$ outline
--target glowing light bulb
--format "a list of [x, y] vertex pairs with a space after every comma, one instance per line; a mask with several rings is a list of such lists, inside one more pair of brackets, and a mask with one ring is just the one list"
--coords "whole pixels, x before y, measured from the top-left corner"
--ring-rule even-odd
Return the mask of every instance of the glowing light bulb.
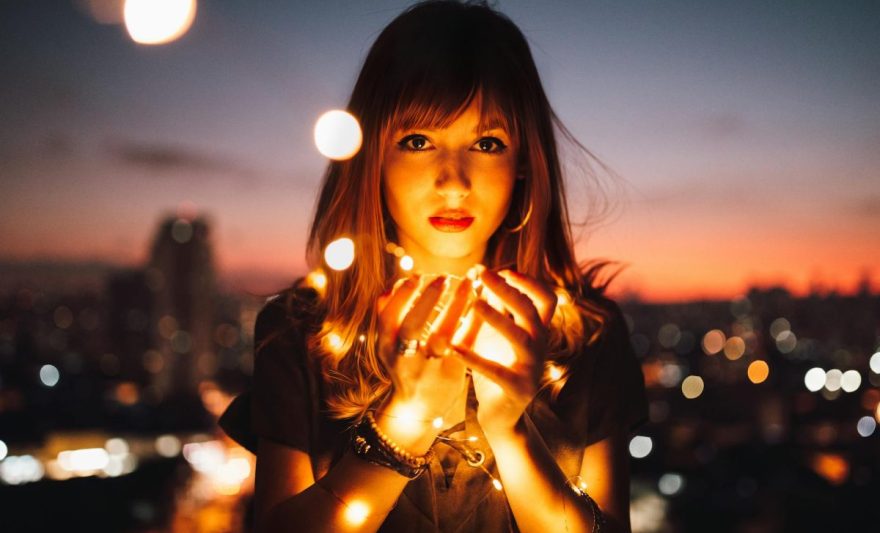
[[356, 118], [346, 111], [332, 110], [325, 113], [317, 120], [314, 130], [314, 139], [319, 152], [326, 157], [333, 160], [346, 160], [354, 156], [360, 148], [362, 143], [362, 134], [360, 126]]
[[369, 507], [364, 503], [360, 501], [352, 501], [346, 505], [344, 516], [346, 521], [353, 525], [360, 525], [366, 520], [369, 514]]
[[405, 255], [400, 258], [399, 264], [401, 269], [405, 271], [411, 271], [414, 266], [414, 261], [411, 256]]
[[556, 291], [557, 297], [557, 306], [562, 306], [571, 304], [572, 302], [571, 298], [565, 289], [559, 287]]
[[344, 341], [338, 333], [334, 332], [331, 332], [326, 335], [324, 339], [325, 345], [328, 350], [329, 351], [338, 355], [342, 353], [345, 347]]
[[551, 380], [556, 381], [560, 380], [563, 373], [561, 368], [554, 364], [548, 364], [548, 374]]
[[[478, 437], [474, 436], [470, 436], [466, 439], [470, 442], [476, 442], [478, 439]], [[880, 406], [880, 404], [877, 405]]]
[[438, 429], [442, 428], [443, 424], [443, 418], [441, 417], [437, 417], [433, 419], [432, 424], [434, 428]]
[[360, 334], [358, 338], [359, 342], [363, 343], [364, 342], [366, 341], [366, 337], [364, 334]]
[[326, 248], [324, 254], [324, 259], [328, 266], [334, 270], [339, 271], [345, 270], [350, 267], [354, 260], [355, 252], [354, 242], [349, 238], [339, 238], [330, 243]]
[[494, 479], [493, 477], [492, 483], [495, 489], [495, 490], [500, 491], [504, 488], [503, 487], [501, 483], [498, 479]]
[[325, 274], [319, 270], [316, 270], [309, 273], [306, 277], [306, 284], [317, 291], [322, 295], [327, 285], [327, 278]]
[[140, 44], [155, 45], [168, 43], [179, 38], [188, 31], [194, 20], [196, 12], [196, 0], [125, 0], [123, 15], [126, 28], [132, 40]]

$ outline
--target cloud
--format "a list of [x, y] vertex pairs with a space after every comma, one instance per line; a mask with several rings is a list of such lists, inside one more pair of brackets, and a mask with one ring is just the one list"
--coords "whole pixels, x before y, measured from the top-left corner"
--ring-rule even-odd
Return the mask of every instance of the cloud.
[[178, 145], [151, 143], [143, 143], [127, 141], [108, 142], [107, 149], [111, 157], [116, 161], [128, 166], [144, 169], [162, 176], [177, 175], [183, 173], [211, 178], [231, 177], [253, 179], [258, 172], [227, 158], [220, 157]]

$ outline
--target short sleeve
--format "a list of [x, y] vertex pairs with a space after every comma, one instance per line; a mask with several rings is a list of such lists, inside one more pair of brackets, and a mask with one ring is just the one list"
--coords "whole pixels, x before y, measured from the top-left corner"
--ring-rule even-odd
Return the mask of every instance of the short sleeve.
[[251, 390], [238, 396], [220, 418], [219, 425], [232, 438], [254, 453], [260, 436], [309, 453], [310, 448], [314, 400], [313, 385], [307, 361], [306, 344], [302, 333], [291, 324], [281, 297], [270, 301], [259, 313], [256, 321], [254, 337], [255, 353], [253, 379]]
[[621, 430], [628, 435], [648, 420], [648, 408], [643, 373], [630, 342], [628, 327], [622, 313], [616, 304], [609, 302], [609, 317], [605, 326], [605, 331], [593, 347], [592, 354], [592, 368], [588, 381], [588, 403], [587, 444], [595, 443]]
[[583, 349], [571, 364], [569, 375], [552, 408], [569, 442], [578, 448], [600, 441], [616, 432], [632, 432], [647, 419], [648, 409], [643, 374], [630, 343], [627, 325], [619, 308], [613, 301], [600, 297], [594, 303], [601, 309], [604, 316], [603, 326], [598, 338]]

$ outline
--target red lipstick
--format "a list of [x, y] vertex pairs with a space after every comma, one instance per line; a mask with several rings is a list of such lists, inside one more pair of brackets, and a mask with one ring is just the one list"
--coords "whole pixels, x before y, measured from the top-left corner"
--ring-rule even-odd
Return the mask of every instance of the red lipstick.
[[473, 223], [474, 219], [467, 211], [461, 210], [452, 210], [449, 209], [440, 211], [428, 218], [433, 227], [439, 231], [447, 233], [455, 233], [464, 231]]

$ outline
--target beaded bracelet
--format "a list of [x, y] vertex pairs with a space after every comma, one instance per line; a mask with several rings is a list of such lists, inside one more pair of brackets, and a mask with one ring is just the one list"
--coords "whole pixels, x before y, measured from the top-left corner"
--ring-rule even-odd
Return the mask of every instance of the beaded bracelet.
[[430, 467], [430, 463], [433, 458], [433, 450], [429, 450], [424, 456], [414, 456], [394, 442], [379, 429], [372, 412], [367, 412], [363, 419], [355, 426], [352, 441], [352, 449], [357, 456], [373, 464], [389, 468], [410, 479], [415, 479]]

